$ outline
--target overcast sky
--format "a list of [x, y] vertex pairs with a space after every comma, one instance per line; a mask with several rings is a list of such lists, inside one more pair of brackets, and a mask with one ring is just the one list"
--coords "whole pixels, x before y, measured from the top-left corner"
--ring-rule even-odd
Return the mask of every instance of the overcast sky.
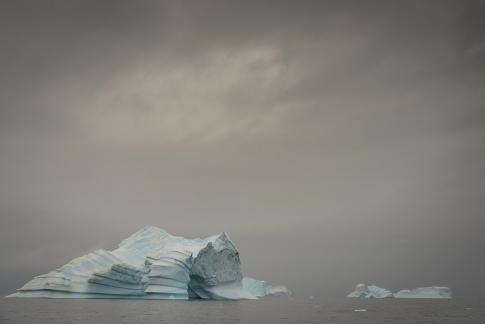
[[96, 248], [113, 248], [124, 238], [145, 225], [156, 225], [176, 235], [199, 238], [226, 230], [240, 249], [245, 274], [288, 286], [299, 296], [344, 296], [359, 282], [374, 283], [393, 290], [432, 285], [449, 285], [459, 297], [474, 297], [484, 290], [485, 202], [485, 7], [483, 1], [445, 1], [1, 1], [0, 6], [0, 290], [5, 295], [38, 274], [44, 273]]

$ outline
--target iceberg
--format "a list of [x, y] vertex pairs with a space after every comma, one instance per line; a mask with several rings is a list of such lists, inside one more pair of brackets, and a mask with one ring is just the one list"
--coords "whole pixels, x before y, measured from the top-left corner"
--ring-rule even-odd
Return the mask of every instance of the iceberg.
[[259, 280], [249, 277], [244, 277], [242, 280], [243, 287], [248, 291], [255, 296], [260, 297], [267, 295], [267, 285], [265, 281]]
[[266, 281], [263, 281], [248, 277], [244, 277], [242, 281], [243, 287], [248, 291], [255, 296], [259, 297], [268, 296], [284, 296], [288, 297], [292, 294], [290, 290], [286, 287], [281, 285], [277, 286], [273, 286], [267, 285]]
[[271, 287], [266, 285], [266, 282], [248, 277], [242, 277], [241, 264], [238, 250], [225, 232], [203, 239], [189, 239], [171, 235], [164, 230], [148, 225], [121, 242], [116, 250], [97, 250], [75, 259], [55, 270], [35, 277], [8, 297], [81, 298], [167, 299], [185, 300], [198, 298], [223, 300], [256, 299], [269, 295], [289, 295], [289, 290], [282, 286]]
[[388, 290], [374, 285], [365, 286], [367, 285], [361, 283], [357, 284], [354, 291], [347, 295], [347, 297], [356, 298], [388, 298], [393, 297], [393, 293]]
[[419, 288], [408, 290], [401, 290], [394, 294], [388, 290], [374, 285], [365, 286], [367, 285], [361, 283], [357, 284], [354, 291], [347, 295], [347, 297], [354, 298], [392, 298], [390, 297], [399, 298], [426, 298], [435, 299], [452, 298], [451, 289], [447, 287], [427, 287]]
[[266, 289], [266, 291], [265, 295], [268, 296], [284, 296], [288, 297], [292, 295], [292, 292], [285, 286], [280, 285], [276, 286], [270, 286], [268, 285]]
[[438, 287], [434, 286], [432, 287], [427, 287], [417, 288], [409, 290], [401, 290], [395, 293], [394, 296], [396, 298], [418, 298], [441, 299], [452, 299], [451, 289], [447, 287]]

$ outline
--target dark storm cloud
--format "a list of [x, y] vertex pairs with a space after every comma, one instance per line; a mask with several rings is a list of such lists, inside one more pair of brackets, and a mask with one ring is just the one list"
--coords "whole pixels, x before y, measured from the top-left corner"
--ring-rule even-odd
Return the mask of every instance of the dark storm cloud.
[[317, 295], [342, 295], [358, 281], [374, 282], [393, 289], [432, 284], [450, 285], [462, 296], [476, 295], [484, 288], [481, 278], [484, 221], [483, 217], [485, 116], [484, 97], [485, 41], [484, 4], [478, 1], [176, 1], [170, 2], [142, 1], [4, 1], [0, 5], [0, 233], [2, 290], [17, 288], [32, 275], [52, 269], [93, 248], [109, 248], [140, 227], [151, 223], [179, 235], [202, 236], [226, 230], [240, 247], [246, 273], [277, 283], [286, 283], [298, 293]]

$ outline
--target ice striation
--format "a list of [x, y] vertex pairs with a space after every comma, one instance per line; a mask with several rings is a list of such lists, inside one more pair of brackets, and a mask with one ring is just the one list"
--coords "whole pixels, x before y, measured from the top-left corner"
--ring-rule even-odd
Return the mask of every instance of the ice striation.
[[[239, 254], [234, 244], [225, 233], [202, 239], [189, 239], [171, 235], [162, 229], [149, 226], [140, 230], [121, 242], [118, 248], [112, 251], [98, 250], [73, 260], [65, 265], [46, 274], [40, 275], [28, 282], [15, 293], [6, 297], [80, 298], [116, 298], [139, 299], [177, 299], [184, 300], [196, 298], [209, 299], [256, 299], [263, 296], [277, 294], [265, 282], [251, 278], [242, 276]], [[277, 291], [288, 290], [284, 286]]]
[[354, 291], [350, 293], [347, 297], [362, 298], [392, 298], [390, 297], [399, 298], [427, 298], [434, 299], [451, 298], [451, 289], [447, 287], [427, 287], [419, 288], [408, 290], [401, 290], [394, 294], [388, 290], [383, 288], [378, 287], [374, 285], [367, 286], [361, 283], [362, 284], [357, 284]]

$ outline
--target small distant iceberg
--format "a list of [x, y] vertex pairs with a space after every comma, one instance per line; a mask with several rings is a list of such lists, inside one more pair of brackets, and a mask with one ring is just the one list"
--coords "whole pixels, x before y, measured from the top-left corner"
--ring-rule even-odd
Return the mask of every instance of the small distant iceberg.
[[268, 295], [279, 296], [290, 296], [290, 291], [284, 286], [270, 286], [264, 281], [248, 277], [243, 277], [238, 249], [225, 232], [203, 239], [189, 239], [171, 235], [162, 229], [149, 226], [140, 230], [121, 242], [114, 251], [98, 250], [75, 259], [65, 265], [46, 274], [37, 276], [7, 297], [42, 298], [84, 298], [171, 299], [187, 300], [196, 298], [222, 300], [257, 299]]
[[429, 287], [417, 288], [409, 290], [401, 290], [395, 293], [383, 288], [373, 285], [366, 286], [366, 285], [361, 283], [357, 284], [354, 291], [347, 295], [347, 297], [352, 298], [402, 298], [445, 299], [451, 299], [452, 297], [451, 289], [447, 287], [435, 287], [437, 286]]
[[354, 291], [347, 295], [347, 297], [352, 298], [389, 298], [393, 297], [393, 296], [392, 292], [386, 289], [373, 285], [366, 286], [365, 284], [359, 283], [361, 284], [357, 284]]
[[396, 298], [418, 298], [441, 299], [451, 299], [452, 297], [451, 289], [447, 287], [442, 287], [432, 286], [434, 287], [429, 287], [417, 288], [409, 290], [401, 290], [395, 293], [394, 296]]
[[243, 277], [242, 282], [243, 288], [249, 292], [253, 295], [257, 297], [270, 296], [284, 296], [288, 297], [292, 294], [290, 290], [286, 287], [281, 285], [277, 286], [273, 286], [267, 285], [265, 281], [259, 280], [249, 277]]
[[285, 286], [279, 285], [277, 286], [267, 286], [266, 291], [266, 296], [284, 296], [288, 297], [292, 295], [292, 292]]

